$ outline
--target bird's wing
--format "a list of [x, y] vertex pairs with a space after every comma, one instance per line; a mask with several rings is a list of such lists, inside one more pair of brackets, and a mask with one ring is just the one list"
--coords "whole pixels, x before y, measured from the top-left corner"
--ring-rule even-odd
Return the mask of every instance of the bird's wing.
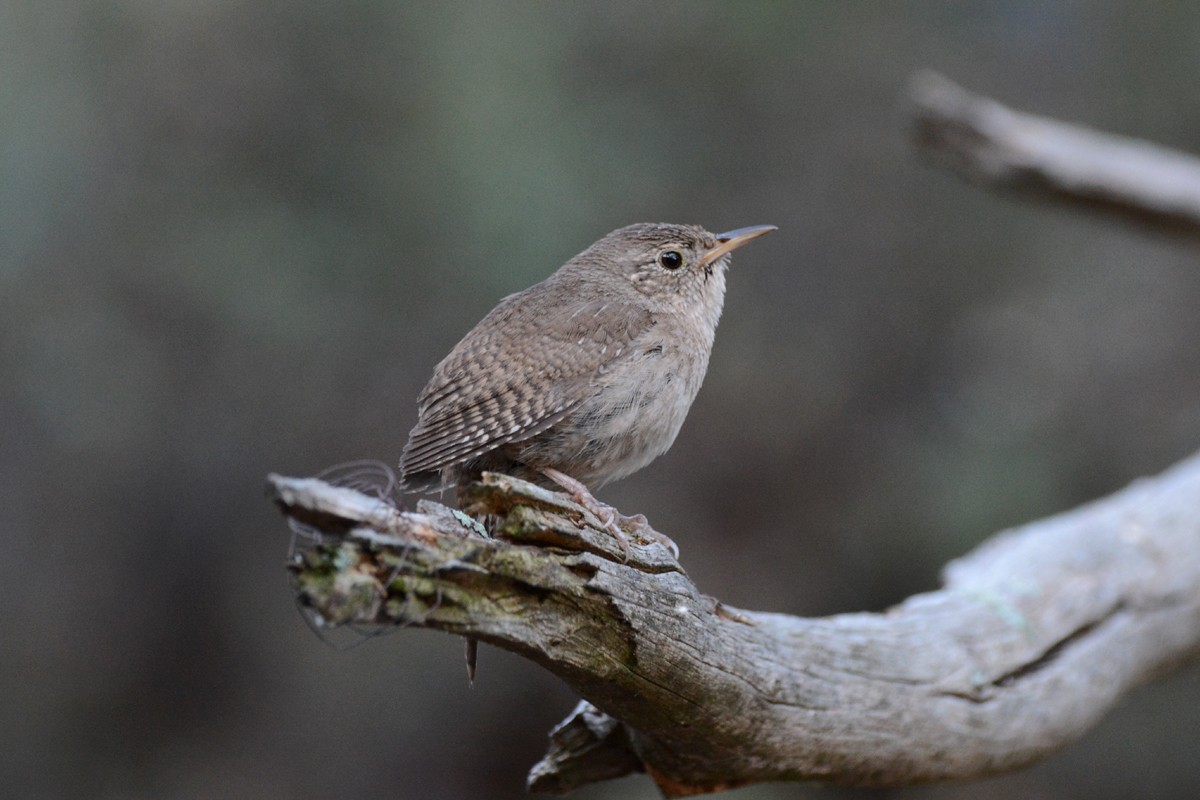
[[528, 292], [507, 298], [471, 331], [436, 368], [433, 377], [419, 398], [419, 418], [404, 450], [400, 465], [403, 477], [432, 472], [478, 457], [505, 444], [525, 440], [550, 428], [590, 395], [593, 379], [615, 360], [630, 357], [634, 339], [654, 324], [653, 315], [644, 308], [604, 299], [559, 303], [530, 315]]

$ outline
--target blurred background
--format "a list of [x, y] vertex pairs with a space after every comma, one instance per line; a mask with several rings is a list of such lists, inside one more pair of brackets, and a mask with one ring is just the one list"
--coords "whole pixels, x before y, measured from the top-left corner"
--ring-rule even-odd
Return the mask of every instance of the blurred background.
[[[1, 533], [0, 782], [9, 796], [39, 798], [516, 798], [552, 727], [575, 703], [571, 691], [532, 664], [484, 646], [475, 688], [468, 688], [459, 639], [416, 630], [333, 646], [312, 633], [295, 608], [283, 566], [290, 533], [262, 490], [267, 471], [304, 475], [350, 459], [397, 461], [431, 368], [501, 296], [533, 284], [608, 230], [635, 221], [696, 222], [714, 230], [771, 222], [781, 230], [737, 254], [708, 379], [672, 452], [600, 496], [673, 536], [698, 587], [736, 606], [806, 615], [876, 609], [937, 586], [939, 566], [999, 529], [1068, 508], [1158, 471], [1200, 447], [1200, 274], [1193, 245], [1096, 217], [973, 188], [913, 155], [905, 90], [909, 74], [924, 66], [1016, 107], [1200, 152], [1200, 5], [1185, 2], [834, 4], [752, 3], [460, 3], [98, 0], [90, 3], [0, 3], [0, 529]], [[1173, 797], [1200, 795], [1200, 673], [1193, 667], [1135, 692], [1079, 743], [1034, 769], [966, 785], [874, 793], [795, 785], [746, 788], [728, 797], [1070, 798]], [[645, 776], [579, 791], [582, 799], [658, 797]]]

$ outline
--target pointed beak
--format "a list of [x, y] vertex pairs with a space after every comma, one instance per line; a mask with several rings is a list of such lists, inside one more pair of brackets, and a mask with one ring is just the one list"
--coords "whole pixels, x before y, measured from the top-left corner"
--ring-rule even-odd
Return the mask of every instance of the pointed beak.
[[760, 225], [740, 228], [716, 235], [716, 245], [702, 256], [701, 266], [706, 267], [715, 262], [723, 256], [754, 239], [778, 229], [774, 225]]

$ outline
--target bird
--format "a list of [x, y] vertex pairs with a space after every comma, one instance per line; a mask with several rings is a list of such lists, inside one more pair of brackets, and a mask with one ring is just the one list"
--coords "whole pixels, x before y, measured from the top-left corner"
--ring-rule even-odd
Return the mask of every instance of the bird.
[[705, 376], [726, 291], [726, 274], [733, 250], [777, 228], [761, 224], [716, 234], [689, 224], [639, 223], [619, 228], [604, 236], [534, 286], [503, 298], [441, 361], [418, 398], [418, 419], [403, 450], [400, 465], [402, 487], [409, 491], [461, 490], [485, 471], [505, 473], [551, 488], [562, 487], [613, 531], [627, 557], [629, 548], [612, 508], [595, 499], [591, 491], [636, 472], [667, 451], [676, 438]]

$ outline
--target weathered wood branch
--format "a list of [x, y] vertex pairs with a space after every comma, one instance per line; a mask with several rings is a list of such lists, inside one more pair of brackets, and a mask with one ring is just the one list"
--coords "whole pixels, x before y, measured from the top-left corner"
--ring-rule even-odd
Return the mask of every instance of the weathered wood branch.
[[[1078, 738], [1126, 691], [1200, 651], [1200, 455], [1160, 475], [1077, 510], [1000, 534], [945, 569], [942, 589], [914, 597], [887, 611], [810, 619], [731, 609], [702, 594], [667, 550], [657, 542], [634, 545], [627, 560], [596, 519], [564, 497], [505, 476], [490, 476], [473, 491], [470, 512], [490, 519], [492, 535], [466, 516], [430, 502], [404, 513], [387, 502], [317, 480], [271, 477], [271, 493], [284, 512], [321, 540], [298, 552], [291, 566], [301, 600], [326, 624], [414, 625], [460, 634], [520, 653], [565, 679], [586, 699], [552, 734], [550, 751], [529, 775], [533, 791], [563, 793], [586, 783], [646, 770], [669, 797], [770, 780], [815, 779], [855, 785], [887, 786], [980, 776], [1032, 763]], [[1173, 232], [1200, 233], [1200, 160], [1147, 144], [1013, 111], [927, 72], [913, 81], [921, 147], [970, 177], [1130, 217]]]
[[414, 513], [320, 481], [271, 476], [271, 493], [287, 515], [326, 532], [326, 542], [301, 552], [292, 566], [300, 599], [325, 622], [421, 626], [473, 637], [526, 656], [564, 679], [586, 699], [552, 738], [551, 751], [529, 776], [532, 790], [562, 793], [585, 783], [645, 769], [671, 797], [766, 781], [816, 779], [854, 785], [888, 786], [985, 775], [1032, 763], [1081, 736], [1130, 687], [1170, 668], [1200, 648], [1200, 459], [1199, 455], [1154, 478], [1071, 512], [998, 535], [945, 570], [945, 586], [884, 611], [812, 619], [730, 609], [701, 593], [662, 545], [635, 543], [627, 562], [596, 520], [562, 496], [505, 476], [491, 475], [472, 492], [471, 512], [494, 520], [491, 538], [451, 510], [426, 502]]
[[1200, 158], [1142, 141], [1105, 133], [1081, 126], [1015, 111], [991, 99], [971, 93], [939, 75], [928, 71], [915, 74], [909, 91], [915, 103], [915, 138], [919, 149], [968, 178], [999, 188], [1013, 189], [1117, 215], [1176, 234], [1200, 235]]

